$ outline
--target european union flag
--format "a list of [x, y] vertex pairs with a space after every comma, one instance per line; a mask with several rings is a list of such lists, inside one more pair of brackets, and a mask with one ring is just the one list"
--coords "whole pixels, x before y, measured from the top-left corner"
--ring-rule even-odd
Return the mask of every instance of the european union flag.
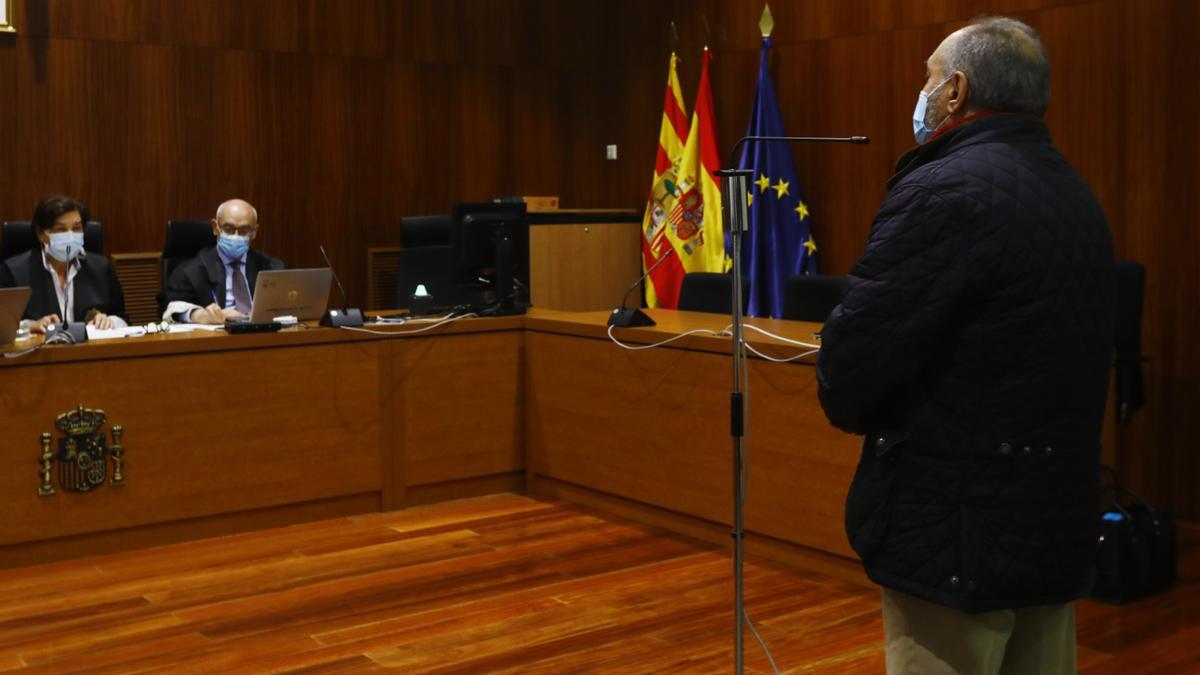
[[[818, 273], [817, 249], [812, 233], [812, 223], [807, 205], [804, 200], [789, 146], [786, 142], [747, 142], [744, 147], [738, 167], [753, 170], [749, 194], [749, 231], [742, 248], [743, 267], [750, 280], [748, 313], [753, 316], [782, 317], [784, 280], [791, 275]], [[758, 79], [747, 136], [786, 136], [768, 68], [769, 38], [764, 38]]]

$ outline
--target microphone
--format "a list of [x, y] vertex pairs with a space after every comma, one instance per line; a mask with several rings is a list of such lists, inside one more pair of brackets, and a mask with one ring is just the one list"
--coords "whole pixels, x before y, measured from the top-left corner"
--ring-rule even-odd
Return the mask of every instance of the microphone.
[[[737, 152], [742, 145], [747, 142], [781, 141], [788, 142], [811, 142], [834, 143], [868, 144], [870, 137], [859, 135], [858, 136], [840, 137], [812, 136], [745, 136], [738, 140], [732, 148], [729, 166], [737, 166]], [[726, 171], [738, 171], [735, 169]], [[718, 175], [722, 174], [719, 170]]]
[[676, 253], [673, 245], [653, 264], [635, 282], [626, 293], [619, 308], [613, 309], [607, 323], [608, 326], [625, 328], [654, 326], [656, 322], [638, 308], [627, 309], [628, 300], [633, 291], [648, 278], [651, 273], [669, 257]]
[[[69, 312], [64, 309], [63, 314], [63, 324], [65, 329], [69, 330], [70, 326]], [[68, 269], [70, 264], [71, 258], [71, 248], [69, 244], [66, 249], [66, 254]], [[69, 268], [68, 273], [69, 275]]]
[[320, 322], [320, 326], [335, 327], [355, 327], [362, 326], [364, 322], [361, 310], [357, 308], [348, 308], [348, 299], [343, 286], [322, 244], [319, 244], [319, 249], [329, 269], [338, 288], [343, 302], [341, 310], [335, 309], [328, 309]]
[[[65, 334], [69, 336], [67, 339], [69, 344], [79, 344], [87, 341], [87, 322], [81, 325], [77, 323], [72, 325], [70, 319], [70, 313], [64, 309], [61, 324], [47, 326], [46, 332], [49, 340], [50, 333], [59, 334]], [[66, 252], [67, 261], [70, 266], [72, 248], [67, 245]]]

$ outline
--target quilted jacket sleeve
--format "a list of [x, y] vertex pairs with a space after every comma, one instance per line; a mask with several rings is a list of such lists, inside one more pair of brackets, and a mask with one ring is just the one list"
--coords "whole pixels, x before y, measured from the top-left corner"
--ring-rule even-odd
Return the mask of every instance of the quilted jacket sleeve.
[[935, 355], [950, 328], [954, 314], [960, 309], [969, 269], [966, 214], [951, 201], [919, 185], [899, 186], [889, 195], [877, 215], [865, 253], [850, 273], [847, 295], [827, 320], [822, 332], [822, 346], [817, 363], [820, 401], [831, 424], [848, 432], [862, 434], [879, 429], [888, 423], [880, 417], [888, 398], [917, 377]]

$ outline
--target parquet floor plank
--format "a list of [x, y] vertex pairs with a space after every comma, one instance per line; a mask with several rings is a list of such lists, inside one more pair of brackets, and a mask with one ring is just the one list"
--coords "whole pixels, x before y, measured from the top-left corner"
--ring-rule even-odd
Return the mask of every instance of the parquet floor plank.
[[[732, 592], [728, 552], [708, 544], [555, 501], [505, 494], [258, 532], [0, 572], [0, 669], [28, 673], [374, 673], [722, 673], [732, 667]], [[746, 563], [746, 609], [784, 673], [880, 673], [884, 666], [878, 591], [751, 557]], [[1171, 592], [1119, 607], [1083, 602], [1078, 605], [1079, 666], [1084, 675], [1200, 672], [1200, 583], [1200, 530], [1186, 524], [1181, 530], [1181, 582]], [[746, 633], [746, 671], [755, 675], [773, 672], [757, 641]]]

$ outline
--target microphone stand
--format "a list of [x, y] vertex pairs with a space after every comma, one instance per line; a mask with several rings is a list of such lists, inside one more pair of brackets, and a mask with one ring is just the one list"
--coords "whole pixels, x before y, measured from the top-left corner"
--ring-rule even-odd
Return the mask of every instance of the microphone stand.
[[[730, 235], [733, 280], [731, 311], [733, 389], [731, 393], [730, 426], [733, 449], [733, 522], [731, 536], [735, 542], [733, 556], [735, 631], [734, 637], [735, 655], [735, 674], [742, 675], [744, 671], [744, 629], [746, 618], [744, 607], [744, 510], [745, 494], [743, 478], [745, 469], [743, 447], [746, 406], [743, 389], [743, 382], [748, 367], [744, 339], [744, 326], [742, 296], [742, 236], [749, 229], [748, 208], [745, 196], [753, 171], [745, 169], [726, 169], [713, 172], [722, 179], [722, 204], [725, 226]], [[865, 144], [870, 140], [864, 136], [837, 137], [799, 136], [746, 136], [736, 142], [731, 153], [729, 166], [737, 165], [737, 152], [745, 142], [827, 142]]]

